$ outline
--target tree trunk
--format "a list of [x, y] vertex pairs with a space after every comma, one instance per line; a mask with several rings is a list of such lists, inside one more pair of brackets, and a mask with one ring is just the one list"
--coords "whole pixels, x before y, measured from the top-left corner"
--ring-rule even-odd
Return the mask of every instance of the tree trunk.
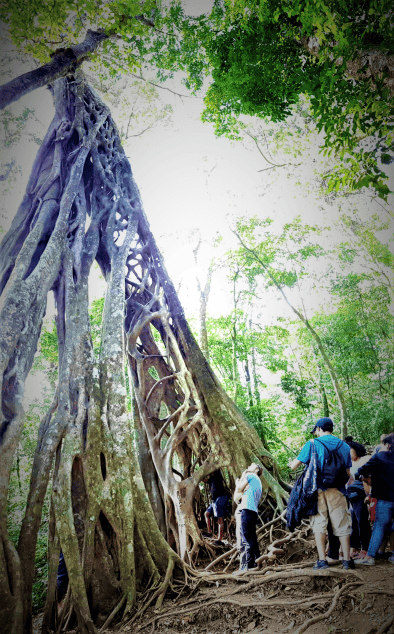
[[308, 329], [315, 341], [318, 349], [323, 359], [332, 382], [338, 405], [340, 411], [341, 423], [341, 438], [343, 439], [348, 433], [347, 422], [348, 424], [348, 415], [345, 398], [342, 390], [340, 386], [338, 378], [334, 368], [327, 354], [321, 338], [305, 316], [291, 304], [282, 287], [278, 282], [275, 277], [266, 265], [256, 253], [246, 245], [238, 233], [234, 232], [245, 249], [262, 267], [266, 275], [278, 290], [290, 308]]
[[[26, 194], [15, 220], [1, 247], [3, 305], [0, 355], [2, 390], [1, 430], [2, 460], [0, 466], [0, 601], [3, 632], [15, 634], [31, 631], [31, 589], [34, 576], [34, 556], [44, 497], [53, 463], [54, 475], [50, 521], [49, 584], [42, 631], [46, 631], [77, 621], [80, 633], [94, 632], [123, 597], [126, 613], [134, 605], [138, 588], [150, 578], [156, 584], [174, 562], [183, 565], [160, 534], [148, 500], [134, 454], [130, 416], [126, 406], [123, 366], [124, 346], [123, 322], [125, 298], [124, 287], [124, 266], [134, 237], [140, 212], [138, 192], [109, 111], [85, 83], [81, 74], [54, 82], [55, 116], [35, 162]], [[55, 292], [59, 349], [59, 387], [50, 411], [41, 425], [31, 478], [30, 490], [17, 551], [8, 537], [5, 510], [9, 477], [14, 452], [21, 436], [23, 421], [22, 398], [25, 379], [32, 363], [50, 288]], [[88, 312], [88, 275], [95, 258], [99, 260], [107, 281], [107, 294], [103, 319], [102, 346], [99, 360], [93, 357]], [[68, 615], [63, 612], [58, 620], [56, 602], [56, 574], [60, 548], [64, 555], [69, 577]]]
[[[272, 459], [262, 444], [256, 432], [246, 421], [222, 388], [192, 335], [185, 319], [184, 313], [146, 219], [142, 212], [138, 227], [138, 239], [127, 260], [126, 290], [127, 304], [125, 327], [130, 376], [139, 412], [139, 417], [145, 429], [152, 459], [164, 493], [168, 540], [176, 544], [177, 549], [182, 558], [192, 562], [197, 554], [202, 543], [193, 508], [193, 499], [198, 485], [205, 476], [217, 469], [226, 467], [233, 482], [251, 461], [262, 460], [265, 466], [262, 478], [265, 489], [281, 509], [287, 496], [276, 480], [276, 468]], [[182, 474], [180, 481], [174, 474], [174, 468]]]
[[[192, 560], [201, 542], [192, 504], [197, 487], [204, 475], [226, 466], [232, 480], [254, 459], [264, 462], [263, 485], [281, 510], [286, 494], [276, 480], [276, 467], [257, 436], [222, 389], [193, 338], [142, 209], [139, 193], [110, 112], [78, 73], [54, 83], [55, 116], [37, 156], [25, 196], [12, 226], [0, 248], [0, 279], [3, 298], [0, 361], [2, 389], [0, 487], [0, 607], [4, 634], [31, 632], [31, 588], [34, 575], [34, 556], [44, 497], [52, 467], [54, 472], [49, 527], [49, 580], [42, 632], [77, 626], [81, 634], [94, 633], [120, 608], [119, 617], [130, 612], [136, 601], [136, 593], [149, 583], [158, 585], [156, 604], [160, 605], [175, 566], [185, 566], [162, 536], [152, 511], [134, 451], [131, 415], [127, 408], [123, 361], [126, 352], [136, 401], [164, 501], [167, 531], [182, 558]], [[30, 490], [17, 550], [9, 540], [6, 523], [6, 506], [10, 468], [23, 428], [22, 399], [25, 379], [31, 367], [45, 310], [47, 293], [54, 290], [59, 351], [59, 383], [52, 407], [41, 425], [31, 478]], [[88, 277], [95, 258], [107, 282], [100, 356], [95, 358], [92, 347], [88, 311]], [[69, 588], [61, 615], [56, 608], [56, 575], [61, 549], [69, 574]], [[181, 479], [174, 477], [174, 470], [181, 472]]]
[[323, 379], [321, 368], [322, 367], [318, 366], [319, 380], [319, 388], [321, 395], [322, 398], [323, 412], [324, 417], [328, 417], [330, 416], [329, 407], [328, 403], [327, 396], [324, 384]]

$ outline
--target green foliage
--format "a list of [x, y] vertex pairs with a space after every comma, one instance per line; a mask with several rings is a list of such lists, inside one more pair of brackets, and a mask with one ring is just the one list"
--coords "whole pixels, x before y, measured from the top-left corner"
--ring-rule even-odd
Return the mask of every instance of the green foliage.
[[[88, 28], [105, 31], [111, 37], [103, 43], [103, 51], [92, 56], [101, 78], [119, 80], [124, 73], [132, 73], [139, 68], [153, 67], [160, 82], [180, 71], [184, 72], [186, 87], [194, 92], [203, 88], [206, 77], [211, 76], [211, 82], [206, 93], [203, 120], [213, 123], [217, 134], [239, 139], [245, 125], [241, 116], [247, 115], [277, 122], [287, 120], [304, 94], [310, 99], [312, 117], [325, 136], [323, 152], [339, 161], [325, 178], [329, 191], [353, 191], [370, 187], [385, 201], [389, 193], [384, 168], [393, 159], [394, 137], [394, 101], [387, 84], [390, 63], [387, 56], [393, 54], [392, 3], [388, 0], [370, 0], [368, 7], [356, 0], [331, 0], [325, 3], [306, 0], [215, 0], [211, 14], [194, 17], [186, 16], [179, 0], [174, 0], [166, 6], [160, 6], [152, 0], [115, 0], [111, 3], [103, 2], [62, 0], [47, 4], [35, 1], [22, 4], [16, 0], [5, 0], [0, 11], [0, 19], [7, 24], [14, 42], [24, 52], [44, 63], [58, 47], [66, 48], [82, 39]], [[371, 51], [378, 60], [381, 71], [371, 71], [365, 58]]]
[[281, 385], [282, 389], [285, 393], [292, 394], [294, 399], [297, 406], [302, 409], [307, 411], [311, 408], [311, 404], [308, 398], [307, 392], [307, 388], [310, 382], [304, 379], [299, 379], [294, 372], [287, 372], [281, 376]]
[[[310, 96], [311, 112], [319, 129], [326, 135], [322, 151], [337, 158], [339, 162], [325, 178], [329, 190], [355, 191], [364, 187], [372, 187], [378, 196], [386, 200], [389, 193], [384, 165], [390, 163], [393, 152], [394, 101], [387, 84], [387, 71], [371, 73], [363, 55], [370, 52], [381, 57], [381, 68], [389, 67], [385, 56], [394, 52], [393, 30], [389, 27], [392, 17], [392, 3], [387, 0], [377, 0], [369, 3], [368, 12], [359, 0], [321, 2], [274, 0], [259, 2], [252, 0], [217, 0], [210, 16], [200, 20], [198, 27], [178, 10], [176, 24], [180, 38], [179, 51], [180, 67], [189, 73], [188, 86], [199, 89], [209, 68], [213, 80], [207, 91], [202, 119], [213, 123], [216, 133], [235, 139], [241, 138], [241, 130], [245, 127], [241, 115], [252, 115], [266, 120], [283, 121], [289, 116], [302, 95]], [[188, 52], [199, 47], [199, 60], [204, 50], [206, 62], [200, 61], [199, 70], [188, 57]], [[164, 24], [175, 29], [169, 13]], [[379, 167], [379, 158], [383, 155], [384, 160]]]

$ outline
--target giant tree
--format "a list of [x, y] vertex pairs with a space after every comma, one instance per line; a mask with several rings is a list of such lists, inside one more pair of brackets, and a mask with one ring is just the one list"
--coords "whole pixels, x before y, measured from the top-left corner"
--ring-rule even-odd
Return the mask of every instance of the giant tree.
[[[221, 387], [190, 332], [184, 314], [144, 214], [140, 197], [110, 112], [75, 67], [70, 74], [51, 83], [56, 113], [37, 155], [25, 195], [1, 248], [0, 287], [2, 298], [0, 354], [2, 382], [0, 496], [0, 596], [2, 621], [14, 633], [31, 630], [31, 589], [34, 572], [34, 553], [44, 497], [52, 473], [53, 481], [49, 528], [49, 582], [43, 625], [44, 632], [76, 618], [81, 632], [90, 632], [120, 611], [126, 614], [135, 606], [137, 591], [152, 583], [158, 586], [154, 593], [160, 603], [176, 566], [183, 566], [182, 559], [192, 560], [201, 542], [192, 504], [200, 479], [217, 468], [226, 468], [231, 482], [252, 459], [264, 461], [263, 485], [275, 503], [281, 508], [286, 495], [276, 480], [276, 467], [259, 439]], [[25, 380], [33, 360], [50, 290], [55, 297], [59, 358], [59, 383], [52, 404], [40, 427], [31, 479], [30, 490], [17, 548], [9, 539], [5, 516], [10, 468], [24, 423], [22, 400]], [[127, 410], [123, 361], [126, 354], [134, 393], [136, 426], [152, 458], [152, 473], [158, 481], [155, 494], [163, 496], [167, 537], [178, 551], [177, 555], [161, 534], [148, 501], [134, 453], [131, 417]], [[93, 352], [88, 314], [88, 281], [92, 263], [97, 260], [107, 284], [100, 355]], [[56, 613], [56, 574], [60, 549], [64, 555], [69, 575], [69, 591], [61, 614]]]

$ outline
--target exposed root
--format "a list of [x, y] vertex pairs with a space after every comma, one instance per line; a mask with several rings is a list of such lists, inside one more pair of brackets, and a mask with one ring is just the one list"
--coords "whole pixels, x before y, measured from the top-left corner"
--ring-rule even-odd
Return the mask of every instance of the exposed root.
[[393, 615], [389, 617], [389, 618], [381, 627], [377, 632], [376, 634], [385, 634], [385, 633], [393, 623], [394, 621], [394, 615]]
[[298, 628], [294, 632], [294, 634], [301, 634], [304, 632], [312, 625], [327, 618], [332, 614], [336, 607], [338, 600], [341, 595], [345, 594], [348, 589], [354, 586], [362, 585], [362, 582], [351, 582], [346, 584], [336, 593], [329, 609], [325, 613], [317, 615], [306, 621]]
[[105, 630], [112, 622], [116, 616], [124, 606], [127, 600], [127, 595], [125, 592], [118, 603], [109, 615], [105, 621], [102, 627], [100, 628], [99, 633], [100, 634], [105, 631]]
[[[151, 625], [153, 629], [158, 620], [173, 616], [178, 617], [183, 614], [197, 612], [202, 609], [206, 610], [211, 606], [218, 603], [235, 605], [242, 608], [251, 607], [261, 608], [280, 607], [285, 607], [289, 605], [288, 600], [278, 599], [272, 600], [272, 596], [266, 600], [260, 598], [255, 600], [251, 599], [247, 601], [237, 601], [235, 595], [253, 590], [257, 587], [270, 582], [282, 581], [293, 578], [329, 578], [348, 579], [349, 571], [332, 569], [316, 570], [301, 568], [296, 568], [284, 566], [282, 570], [273, 569], [273, 572], [266, 570], [251, 573], [247, 573], [241, 577], [236, 578], [228, 574], [208, 574], [204, 571], [200, 574], [203, 579], [217, 584], [221, 580], [237, 581], [237, 587], [216, 596], [209, 601], [205, 597], [202, 604], [201, 597], [189, 598], [174, 610], [167, 611], [155, 616], [147, 622], [140, 625], [135, 631], [139, 631]], [[353, 581], [346, 584], [335, 594], [331, 591], [323, 594], [316, 594], [297, 600], [292, 601], [292, 605], [304, 608], [309, 608], [316, 604], [323, 604], [332, 599], [332, 603], [328, 611], [322, 615], [315, 616], [316, 621], [311, 620], [306, 623], [312, 624], [327, 617], [333, 612], [340, 596], [346, 593], [351, 588], [364, 585], [364, 580], [359, 573], [351, 571], [361, 581]], [[296, 634], [301, 634], [305, 629], [301, 629]], [[238, 582], [247, 582], [244, 586]], [[305, 565], [312, 566], [311, 562]]]

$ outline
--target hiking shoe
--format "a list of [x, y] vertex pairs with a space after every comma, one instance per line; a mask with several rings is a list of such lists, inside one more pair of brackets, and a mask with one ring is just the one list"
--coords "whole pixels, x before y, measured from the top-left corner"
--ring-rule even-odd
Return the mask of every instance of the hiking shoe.
[[394, 564], [394, 554], [392, 555], [388, 558], [388, 561]]
[[366, 565], [370, 566], [371, 565], [375, 565], [375, 559], [373, 558], [369, 559], [363, 558], [365, 559], [358, 559], [354, 561], [355, 564], [360, 565]]
[[355, 568], [355, 563], [353, 559], [349, 559], [351, 560], [342, 560], [342, 565], [343, 569], [348, 570], [354, 570]]
[[327, 561], [325, 560], [318, 560], [313, 567], [314, 570], [321, 569], [325, 569], [329, 567]]
[[245, 567], [243, 567], [236, 570], [231, 574], [234, 576], [239, 576], [245, 574], [247, 572], [247, 568]]

